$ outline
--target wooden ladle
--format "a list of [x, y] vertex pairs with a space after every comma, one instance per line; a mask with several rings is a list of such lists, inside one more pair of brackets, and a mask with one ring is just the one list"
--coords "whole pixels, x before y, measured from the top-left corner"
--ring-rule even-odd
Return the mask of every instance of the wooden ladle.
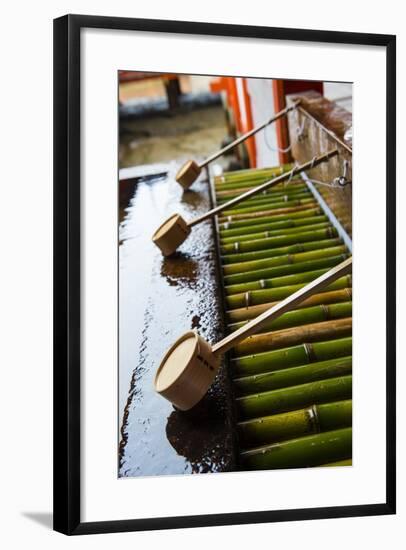
[[252, 334], [257, 332], [268, 322], [276, 319], [328, 285], [351, 271], [352, 267], [352, 257], [350, 257], [299, 290], [266, 311], [239, 329], [212, 346], [195, 331], [190, 331], [181, 336], [171, 347], [165, 355], [157, 371], [154, 382], [155, 389], [161, 395], [167, 399], [180, 410], [189, 410], [200, 401], [207, 392], [215, 377], [219, 368], [221, 355]]
[[280, 111], [264, 122], [238, 138], [223, 148], [214, 153], [201, 163], [198, 163], [193, 160], [188, 161], [178, 170], [176, 177], [176, 181], [186, 190], [190, 187], [200, 174], [202, 169], [217, 158], [236, 147], [247, 139], [266, 127], [267, 126], [281, 118], [294, 109], [300, 104], [300, 99], [290, 106]]
[[167, 219], [156, 231], [151, 239], [160, 249], [165, 257], [174, 253], [177, 249], [186, 239], [189, 235], [192, 227], [216, 215], [220, 212], [229, 208], [255, 195], [284, 181], [289, 180], [296, 174], [304, 170], [314, 167], [338, 154], [338, 150], [334, 149], [298, 166], [294, 166], [290, 171], [282, 174], [264, 183], [217, 207], [210, 210], [204, 214], [187, 222], [183, 218], [180, 214], [174, 214]]

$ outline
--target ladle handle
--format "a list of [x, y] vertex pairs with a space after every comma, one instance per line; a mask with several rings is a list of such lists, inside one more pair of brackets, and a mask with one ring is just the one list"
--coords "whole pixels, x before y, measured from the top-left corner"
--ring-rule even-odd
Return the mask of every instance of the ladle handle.
[[223, 204], [188, 222], [188, 225], [191, 227], [205, 220], [214, 216], [224, 210], [226, 210], [258, 193], [265, 190], [293, 177], [296, 174], [304, 170], [310, 169], [338, 154], [338, 150], [335, 149], [316, 157], [311, 160], [299, 166], [294, 166], [291, 170], [264, 183]]
[[274, 115], [269, 119], [263, 123], [256, 127], [251, 130], [212, 155], [199, 164], [200, 169], [204, 167], [213, 161], [238, 145], [250, 137], [270, 124], [276, 121], [284, 116], [299, 105], [300, 101], [301, 100], [297, 100], [294, 104], [280, 111]]
[[242, 327], [213, 346], [212, 350], [214, 354], [222, 354], [252, 334], [258, 331], [265, 323], [276, 319], [286, 312], [292, 309], [297, 305], [320, 290], [351, 271], [352, 267], [352, 257], [350, 257], [288, 297], [266, 311]]

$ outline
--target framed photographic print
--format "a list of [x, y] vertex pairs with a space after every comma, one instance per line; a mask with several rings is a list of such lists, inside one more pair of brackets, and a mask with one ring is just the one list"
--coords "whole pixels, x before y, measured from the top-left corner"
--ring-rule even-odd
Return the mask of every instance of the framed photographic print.
[[80, 534], [389, 514], [395, 510], [395, 36], [353, 33], [71, 15], [54, 20], [54, 529], [67, 534]]

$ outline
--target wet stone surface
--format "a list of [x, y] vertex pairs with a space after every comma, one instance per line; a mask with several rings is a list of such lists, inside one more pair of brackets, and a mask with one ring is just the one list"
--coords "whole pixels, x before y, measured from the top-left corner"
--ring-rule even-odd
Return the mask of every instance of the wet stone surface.
[[195, 183], [192, 190], [184, 192], [173, 179], [180, 162], [167, 164], [168, 178], [137, 183], [127, 208], [121, 210], [119, 233], [119, 370], [120, 377], [119, 402], [119, 477], [228, 471], [234, 469], [233, 445], [230, 412], [229, 384], [223, 366], [208, 394], [191, 412], [176, 411], [171, 404], [155, 392], [153, 382], [156, 371], [165, 352], [181, 334], [195, 328], [210, 343], [222, 338], [222, 327], [212, 222], [208, 221], [194, 227], [190, 236], [173, 257], [164, 258], [150, 239], [154, 231], [171, 213], [179, 212], [187, 221], [210, 208], [208, 183], [201, 180]]

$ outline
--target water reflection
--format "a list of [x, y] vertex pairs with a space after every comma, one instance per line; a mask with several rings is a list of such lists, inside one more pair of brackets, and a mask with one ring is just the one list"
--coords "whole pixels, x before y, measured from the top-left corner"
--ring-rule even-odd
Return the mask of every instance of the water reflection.
[[[191, 411], [183, 412], [174, 409], [168, 419], [166, 429], [167, 438], [177, 454], [185, 457], [190, 464], [192, 473], [202, 473], [227, 470], [230, 466], [229, 457], [224, 457], [224, 436], [225, 410], [219, 403], [217, 393], [220, 389], [217, 387], [203, 398]], [[227, 443], [231, 447], [231, 440]]]
[[164, 277], [170, 286], [186, 285], [190, 288], [195, 284], [199, 271], [199, 265], [197, 261], [193, 259], [191, 255], [183, 253], [178, 251], [170, 257], [164, 258], [161, 265], [161, 276]]

